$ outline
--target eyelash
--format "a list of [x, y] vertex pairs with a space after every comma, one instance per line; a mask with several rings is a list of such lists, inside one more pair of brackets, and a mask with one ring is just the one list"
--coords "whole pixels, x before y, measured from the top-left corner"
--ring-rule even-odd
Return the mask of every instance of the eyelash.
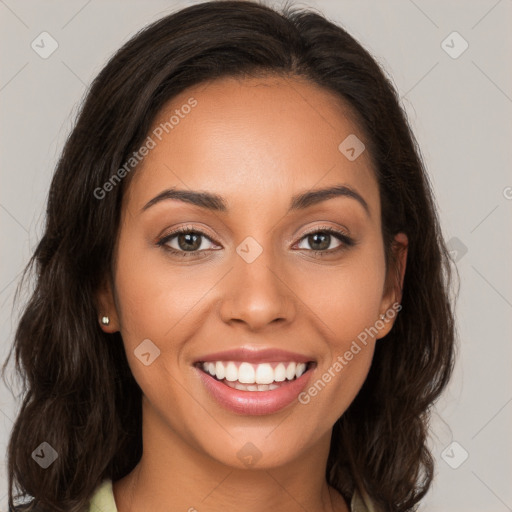
[[[343, 232], [339, 231], [327, 226], [320, 226], [312, 230], [307, 232], [300, 238], [299, 242], [308, 236], [319, 233], [325, 233], [333, 236], [342, 243], [340, 246], [334, 249], [324, 250], [309, 250], [309, 252], [313, 252], [315, 255], [322, 256], [334, 254], [353, 246], [357, 243], [354, 240]], [[177, 250], [166, 245], [171, 240], [180, 234], [194, 234], [202, 236], [215, 243], [207, 234], [200, 230], [187, 226], [177, 228], [177, 229], [158, 240], [156, 244], [172, 254], [185, 257], [197, 257], [198, 254], [202, 252], [207, 252], [205, 250], [197, 251], [187, 251]]]

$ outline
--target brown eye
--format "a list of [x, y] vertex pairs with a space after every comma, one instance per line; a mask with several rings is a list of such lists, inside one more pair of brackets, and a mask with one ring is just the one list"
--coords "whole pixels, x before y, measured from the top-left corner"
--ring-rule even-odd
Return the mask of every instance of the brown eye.
[[[329, 227], [324, 228], [319, 228], [315, 231], [308, 233], [302, 238], [300, 243], [306, 242], [310, 250], [316, 253], [334, 253], [347, 247], [354, 245], [354, 241], [344, 233]], [[339, 243], [333, 247], [332, 244], [337, 241]], [[308, 247], [299, 247], [299, 249], [308, 249]]]
[[213, 242], [204, 232], [186, 227], [182, 227], [166, 235], [156, 243], [157, 245], [172, 253], [184, 256], [193, 256], [211, 249], [206, 241], [210, 241], [212, 245], [216, 245]]
[[188, 233], [186, 234], [180, 234], [176, 236], [177, 244], [181, 250], [188, 251], [194, 251], [199, 249], [202, 241], [201, 238], [203, 236], [196, 233]]
[[328, 233], [323, 232], [320, 232], [307, 236], [306, 239], [313, 250], [319, 250], [321, 251], [329, 249], [333, 237]]

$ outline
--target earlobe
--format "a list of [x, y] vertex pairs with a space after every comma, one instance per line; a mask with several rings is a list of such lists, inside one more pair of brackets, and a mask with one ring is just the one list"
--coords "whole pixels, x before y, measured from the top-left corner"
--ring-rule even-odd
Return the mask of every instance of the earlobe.
[[96, 305], [98, 321], [102, 330], [107, 333], [113, 333], [119, 331], [119, 325], [117, 311], [110, 282], [106, 277], [96, 294], [96, 299], [97, 305]]

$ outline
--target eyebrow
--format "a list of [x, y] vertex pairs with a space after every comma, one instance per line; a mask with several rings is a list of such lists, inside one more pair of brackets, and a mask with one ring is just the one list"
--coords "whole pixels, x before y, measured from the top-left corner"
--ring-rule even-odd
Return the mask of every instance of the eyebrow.
[[[142, 212], [148, 209], [152, 206], [162, 201], [172, 199], [180, 201], [213, 211], [224, 212], [228, 211], [227, 203], [223, 197], [213, 193], [178, 189], [172, 188], [163, 191], [145, 204], [142, 209]], [[327, 200], [337, 197], [344, 197], [351, 198], [359, 202], [370, 217], [370, 212], [368, 204], [360, 194], [348, 186], [339, 184], [331, 187], [306, 191], [293, 196], [289, 207], [288, 212], [305, 209]]]

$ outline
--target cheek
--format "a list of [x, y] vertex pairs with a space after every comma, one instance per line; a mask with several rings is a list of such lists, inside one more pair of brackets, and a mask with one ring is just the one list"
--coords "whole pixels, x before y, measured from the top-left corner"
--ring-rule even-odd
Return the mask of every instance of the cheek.
[[332, 348], [338, 350], [342, 350], [344, 346], [359, 335], [366, 328], [374, 325], [380, 316], [385, 279], [385, 265], [382, 247], [377, 244], [371, 246], [371, 250], [362, 250], [353, 254], [337, 267], [331, 267], [328, 271], [320, 266], [304, 273], [302, 288], [308, 291], [303, 300], [327, 326], [326, 335], [331, 342]]
[[324, 279], [324, 293], [320, 294], [320, 288], [314, 287], [316, 295], [309, 296], [313, 304], [317, 300], [315, 307], [321, 322], [316, 323], [322, 331], [326, 342], [325, 351], [309, 387], [305, 391], [299, 399], [311, 414], [311, 428], [318, 428], [314, 425], [331, 426], [343, 414], [352, 402], [361, 388], [367, 376], [372, 360], [376, 341], [373, 329], [379, 316], [382, 293], [383, 275], [377, 266], [354, 265], [339, 272], [338, 279]]
[[381, 312], [381, 304], [385, 279], [385, 265], [383, 248], [376, 236], [374, 243], [345, 260], [343, 264], [327, 273], [319, 268], [308, 275], [309, 289], [306, 303], [310, 305], [320, 320], [317, 324], [321, 330], [327, 343], [327, 351], [316, 372], [315, 378], [303, 398], [304, 402], [316, 403], [319, 411], [327, 411], [329, 422], [334, 422], [350, 404], [357, 394], [367, 376], [371, 363], [376, 341], [374, 337], [376, 333], [375, 326]]
[[[162, 249], [145, 246], [141, 243], [131, 243], [131, 240], [142, 240], [141, 234], [126, 235], [120, 238], [116, 268], [115, 280], [121, 333], [130, 368], [134, 377], [146, 396], [150, 396], [157, 401], [162, 395], [162, 390], [166, 390], [164, 394], [172, 394], [173, 390], [179, 392], [180, 386], [176, 388], [169, 384], [176, 380], [182, 381], [184, 373], [175, 371], [183, 365], [182, 356], [202, 319], [206, 318], [205, 297], [208, 291], [214, 288], [219, 279], [219, 271], [207, 265], [179, 265], [179, 261], [170, 262]], [[159, 356], [147, 366], [137, 356], [148, 351], [143, 347], [147, 347]], [[174, 398], [179, 401], [179, 393]]]
[[208, 282], [211, 281], [210, 287], [215, 283], [214, 276], [209, 279], [197, 267], [172, 265], [167, 261], [162, 249], [144, 246], [140, 244], [123, 243], [121, 238], [116, 269], [116, 289], [120, 304], [118, 309], [125, 343], [131, 344], [146, 338], [162, 341], [175, 337], [175, 332], [180, 330], [180, 323], [201, 299], [207, 289]]
[[[118, 254], [115, 279], [118, 302], [117, 309], [120, 322], [120, 329], [128, 361], [132, 374], [146, 396], [153, 402], [172, 392], [172, 376], [177, 374], [172, 368], [179, 363], [180, 347], [188, 337], [183, 331], [187, 315], [203, 294], [194, 291], [191, 286], [198, 286], [195, 278], [188, 281], [185, 290], [177, 272], [170, 271], [163, 258], [155, 258], [156, 249], [122, 243], [121, 238]], [[145, 360], [143, 355], [147, 353], [151, 354]]]

